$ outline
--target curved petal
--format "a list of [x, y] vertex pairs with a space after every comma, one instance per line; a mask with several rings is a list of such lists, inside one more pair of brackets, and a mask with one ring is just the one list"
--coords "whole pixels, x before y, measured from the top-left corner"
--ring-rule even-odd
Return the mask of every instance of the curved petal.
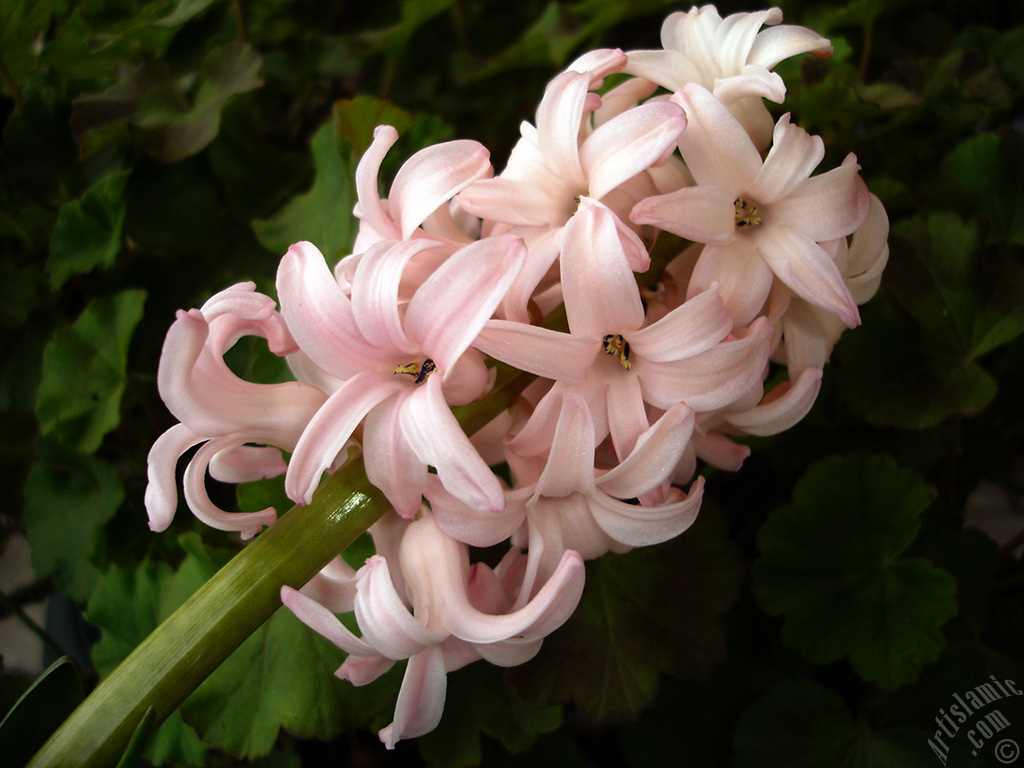
[[419, 253], [434, 246], [432, 241], [423, 239], [395, 243], [386, 241], [371, 247], [358, 262], [352, 284], [351, 297], [351, 311], [360, 334], [373, 346], [410, 355], [417, 355], [420, 349], [406, 336], [399, 310], [399, 290], [404, 270], [410, 259]]
[[637, 224], [649, 224], [692, 241], [707, 243], [727, 243], [733, 240], [735, 233], [735, 193], [721, 186], [703, 185], [704, 186], [684, 187], [663, 195], [648, 197], [638, 202], [630, 212], [630, 219]]
[[666, 541], [685, 531], [694, 521], [699, 510], [703, 492], [704, 478], [700, 476], [691, 487], [689, 494], [677, 501], [653, 507], [649, 507], [623, 502], [602, 494], [596, 494], [591, 500], [591, 511], [597, 523], [612, 539], [632, 547], [648, 546]]
[[459, 193], [458, 202], [467, 211], [486, 220], [515, 225], [540, 226], [548, 224], [552, 218], [553, 201], [549, 192], [527, 182], [498, 176], [500, 177], [479, 180]]
[[615, 467], [599, 477], [596, 483], [601, 492], [620, 499], [636, 498], [656, 488], [669, 478], [682, 457], [692, 435], [695, 421], [694, 412], [687, 405], [680, 403], [669, 409], [647, 430], [639, 437], [633, 450]]
[[400, 239], [401, 233], [392, 216], [382, 204], [379, 194], [378, 181], [380, 166], [388, 151], [398, 139], [398, 133], [392, 126], [380, 125], [375, 128], [373, 142], [360, 159], [355, 172], [355, 183], [358, 200], [355, 213], [380, 237], [387, 239]]
[[702, 78], [700, 72], [688, 58], [678, 51], [668, 49], [664, 50], [637, 50], [627, 52], [628, 60], [625, 72], [655, 83], [673, 92], [677, 91], [690, 82], [700, 82]]
[[347, 380], [324, 404], [309, 423], [295, 447], [286, 475], [286, 492], [292, 500], [302, 504], [310, 503], [313, 493], [319, 484], [322, 473], [328, 469], [351, 437], [353, 432], [369, 411], [388, 398], [406, 390], [406, 383], [386, 378], [375, 372], [362, 372]]
[[590, 493], [594, 487], [594, 458], [595, 442], [594, 427], [590, 412], [583, 398], [575, 394], [567, 394], [563, 401], [547, 461], [535, 488], [534, 500], [541, 496], [548, 497], [563, 497], [575, 492]]
[[400, 406], [403, 398], [397, 397], [382, 402], [366, 414], [363, 431], [363, 454], [367, 479], [383, 492], [398, 514], [406, 518], [412, 517], [420, 508], [423, 490], [428, 478], [427, 466], [417, 456], [403, 436], [399, 419]]
[[282, 602], [298, 619], [339, 648], [350, 654], [362, 656], [377, 656], [378, 652], [374, 647], [352, 633], [332, 612], [315, 600], [288, 586], [282, 586], [280, 593]]
[[698, 293], [710, 290], [713, 285], [718, 284], [718, 292], [735, 326], [745, 326], [753, 320], [765, 304], [773, 283], [773, 272], [755, 247], [752, 237], [743, 236], [726, 245], [707, 245], [700, 254], [691, 277], [688, 289], [688, 297], [693, 299]]
[[600, 343], [594, 338], [576, 336], [522, 323], [496, 319], [488, 321], [472, 345], [487, 355], [522, 370], [553, 380], [579, 380], [586, 375], [600, 349]]
[[457, 541], [476, 547], [488, 547], [501, 543], [520, 527], [525, 517], [525, 507], [521, 504], [508, 503], [504, 511], [497, 513], [468, 506], [447, 491], [435, 475], [430, 477], [424, 493], [430, 502], [433, 519], [441, 531]]
[[797, 230], [815, 242], [824, 242], [851, 234], [866, 221], [871, 204], [869, 192], [859, 174], [859, 167], [851, 154], [840, 167], [808, 179], [794, 189], [792, 193], [770, 205], [765, 212], [765, 217], [773, 226], [780, 225]]
[[357, 575], [357, 590], [354, 609], [358, 624], [363, 633], [363, 639], [382, 655], [396, 660], [410, 657], [444, 640], [447, 634], [430, 630], [414, 617], [396, 591], [390, 575], [388, 563], [382, 556], [376, 555], [368, 559]]
[[183, 480], [184, 495], [191, 510], [203, 522], [213, 528], [224, 531], [238, 531], [243, 539], [250, 539], [265, 526], [273, 524], [277, 517], [276, 512], [272, 507], [252, 513], [228, 512], [216, 506], [210, 499], [206, 489], [206, 476], [209, 463], [218, 452], [232, 449], [245, 442], [244, 438], [229, 436], [208, 441], [196, 453], [186, 468]]
[[645, 400], [656, 407], [666, 410], [677, 403], [684, 402], [699, 413], [719, 409], [734, 402], [752, 387], [759, 383], [768, 358], [772, 330], [767, 320], [761, 318], [752, 325], [746, 337], [733, 341], [723, 342], [697, 356], [675, 363], [655, 363], [640, 359], [637, 365], [637, 373], [640, 378]]
[[394, 721], [379, 732], [379, 737], [387, 749], [392, 750], [397, 742], [404, 738], [413, 738], [428, 733], [436, 728], [440, 721], [444, 705], [446, 689], [446, 676], [444, 658], [440, 647], [432, 646], [410, 658], [396, 704]]
[[566, 225], [561, 258], [562, 286], [568, 323], [572, 333], [599, 339], [608, 334], [615, 334], [639, 328], [643, 322], [643, 308], [637, 287], [620, 242], [614, 221], [615, 215], [607, 207], [592, 201], [584, 201], [579, 212]]
[[321, 368], [339, 378], [344, 379], [363, 369], [374, 367], [385, 358], [377, 348], [367, 342], [359, 332], [350, 300], [342, 292], [319, 250], [310, 243], [303, 242], [292, 245], [280, 262], [277, 277], [277, 286], [281, 309], [289, 328], [303, 352]]
[[679, 140], [679, 147], [687, 166], [698, 184], [724, 187], [737, 195], [742, 193], [761, 167], [761, 157], [744, 128], [712, 93], [700, 85], [690, 83], [675, 97], [680, 99], [689, 121]]
[[817, 244], [800, 232], [783, 226], [774, 226], [766, 229], [758, 241], [758, 252], [775, 275], [795, 293], [809, 303], [835, 316], [852, 328], [861, 323], [857, 306], [837, 267], [829, 255]]
[[819, 57], [826, 57], [832, 54], [833, 48], [828, 39], [804, 27], [793, 25], [778, 25], [761, 31], [754, 40], [746, 59], [748, 63], [762, 66], [771, 69], [780, 62], [795, 55], [810, 52]]
[[149, 520], [149, 526], [152, 531], [159, 532], [166, 530], [172, 521], [177, 507], [177, 488], [176, 469], [178, 460], [184, 452], [204, 439], [193, 432], [185, 425], [179, 423], [167, 430], [157, 438], [149, 452], [147, 460], [147, 476], [148, 482], [145, 492], [144, 503]]
[[416, 292], [410, 301], [405, 316], [406, 332], [447, 376], [456, 359], [468, 348], [486, 322], [493, 314], [521, 268], [526, 255], [526, 248], [521, 240], [511, 235], [504, 235], [483, 240], [460, 249], [431, 275]]
[[488, 150], [477, 142], [469, 140], [456, 140], [430, 146], [416, 153], [405, 162], [396, 176], [391, 188], [389, 199], [392, 214], [399, 224], [400, 239], [407, 240], [427, 217], [473, 182], [484, 177], [491, 171]]
[[629, 334], [629, 341], [633, 352], [649, 360], [657, 362], [668, 362], [693, 356], [710, 348], [727, 337], [732, 328], [732, 321], [718, 292], [718, 285], [713, 283], [708, 289], [681, 304], [659, 320], [651, 325]]
[[686, 126], [686, 117], [679, 106], [669, 101], [654, 101], [635, 107], [613, 118], [596, 129], [583, 143], [580, 149], [580, 159], [584, 173], [588, 179], [589, 195], [596, 199], [602, 198], [613, 189], [655, 163], [671, 149]]
[[579, 136], [585, 111], [588, 101], [591, 77], [588, 73], [566, 71], [551, 80], [538, 107], [536, 118], [536, 123], [540, 147], [547, 165], [555, 174], [564, 178], [581, 190], [584, 186], [584, 176], [579, 157]]
[[772, 147], [747, 192], [760, 204], [768, 204], [785, 199], [801, 184], [805, 182], [824, 157], [825, 150], [823, 141], [820, 137], [811, 135], [805, 130], [790, 122], [790, 113], [779, 118], [774, 130]]
[[232, 450], [218, 453], [210, 462], [210, 473], [213, 478], [221, 482], [236, 484], [275, 477], [285, 473], [287, 466], [279, 449], [273, 446], [253, 445], [243, 444]]
[[748, 411], [737, 414], [728, 414], [725, 419], [734, 426], [751, 435], [765, 436], [777, 434], [790, 428], [798, 422], [806, 415], [813, 405], [821, 386], [822, 369], [818, 368], [805, 368], [794, 382], [785, 382], [775, 387], [763, 403]]
[[443, 397], [439, 377], [432, 376], [402, 403], [399, 418], [403, 434], [420, 460], [435, 467], [439, 478], [449, 492], [468, 505], [480, 509], [498, 512], [504, 509], [504, 493], [498, 480], [481, 458], [451, 412]]

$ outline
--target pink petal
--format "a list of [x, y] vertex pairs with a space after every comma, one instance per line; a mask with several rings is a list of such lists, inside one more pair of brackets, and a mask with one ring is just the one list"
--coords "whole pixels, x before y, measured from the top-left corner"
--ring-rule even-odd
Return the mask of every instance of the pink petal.
[[608, 334], [615, 334], [639, 328], [643, 322], [643, 310], [638, 289], [619, 239], [613, 213], [600, 203], [590, 201], [583, 204], [580, 211], [566, 225], [561, 261], [562, 284], [568, 323], [572, 333], [599, 339]]
[[422, 498], [421, 494], [428, 478], [427, 466], [417, 456], [402, 434], [399, 416], [402, 397], [395, 397], [382, 402], [366, 414], [363, 430], [363, 443], [364, 464], [367, 476], [371, 483], [382, 491], [400, 516], [410, 518], [420, 509]]
[[420, 460], [435, 467], [439, 478], [449, 492], [468, 505], [480, 509], [498, 512], [504, 509], [504, 494], [499, 481], [480, 457], [443, 399], [440, 377], [432, 376], [403, 402], [399, 418], [403, 434]]
[[172, 521], [177, 507], [177, 488], [176, 469], [178, 460], [185, 451], [203, 440], [183, 424], [179, 423], [169, 429], [157, 438], [149, 452], [147, 460], [147, 476], [148, 482], [145, 492], [144, 502], [149, 520], [149, 526], [152, 531], [159, 532], [166, 530]]
[[401, 233], [394, 219], [381, 203], [378, 186], [378, 179], [380, 166], [388, 151], [398, 139], [398, 132], [392, 126], [382, 125], [375, 128], [373, 141], [358, 163], [355, 175], [355, 182], [358, 199], [356, 215], [363, 219], [382, 239], [400, 239]]
[[541, 151], [549, 168], [572, 185], [582, 189], [584, 185], [584, 176], [579, 157], [579, 135], [585, 110], [587, 105], [591, 78], [589, 74], [568, 71], [556, 76], [548, 85], [537, 111], [536, 122]]
[[710, 290], [713, 285], [718, 284], [718, 292], [735, 325], [742, 327], [751, 322], [762, 309], [771, 289], [774, 277], [773, 273], [754, 244], [754, 237], [738, 237], [728, 245], [709, 245], [705, 246], [694, 268], [688, 290], [688, 296], [692, 298], [699, 293]]
[[552, 199], [549, 193], [527, 182], [501, 177], [479, 180], [462, 191], [458, 197], [459, 204], [467, 211], [486, 220], [516, 225], [538, 226], [548, 224], [552, 218]]
[[713, 94], [698, 84], [690, 83], [678, 94], [687, 116], [688, 124], [679, 141], [680, 151], [697, 184], [721, 186], [736, 194], [742, 193], [761, 167], [761, 157], [745, 130]]
[[693, 432], [695, 420], [694, 413], [687, 405], [680, 403], [671, 408], [637, 439], [635, 447], [617, 466], [600, 476], [597, 481], [597, 487], [606, 494], [622, 499], [639, 497], [662, 484], [671, 474], [683, 455]]
[[580, 158], [584, 173], [589, 178], [589, 195], [599, 200], [613, 189], [655, 163], [672, 148], [686, 125], [685, 115], [679, 106], [668, 101], [656, 101], [643, 104], [618, 115], [596, 129], [584, 142], [580, 150]]
[[446, 376], [455, 361], [469, 346], [500, 303], [522, 265], [526, 255], [526, 249], [522, 241], [509, 234], [485, 239], [462, 248], [436, 270], [416, 292], [409, 303], [405, 317], [405, 327], [410, 336]]
[[231, 451], [218, 453], [212, 460], [210, 466], [210, 473], [213, 478], [221, 482], [236, 484], [280, 476], [286, 471], [287, 465], [278, 448], [271, 446], [241, 445]]
[[798, 126], [791, 124], [788, 112], [781, 117], [775, 127], [772, 147], [747, 192], [758, 203], [764, 205], [783, 200], [808, 179], [813, 171], [824, 157], [824, 142], [820, 137], [812, 136]]
[[819, 57], [826, 57], [832, 54], [833, 50], [829, 40], [804, 27], [792, 25], [781, 25], [762, 30], [757, 36], [747, 57], [747, 62], [770, 69], [783, 60], [802, 53], [810, 52]]
[[609, 377], [607, 391], [607, 406], [608, 424], [615, 452], [620, 459], [632, 452], [638, 438], [649, 428], [640, 381], [636, 375], [624, 371], [615, 371], [616, 375]]
[[772, 224], [780, 224], [799, 231], [815, 242], [824, 242], [849, 235], [865, 222], [871, 205], [870, 194], [859, 174], [859, 167], [851, 154], [840, 167], [813, 177], [801, 184], [788, 196], [773, 203], [766, 212]]
[[472, 345], [485, 354], [525, 371], [554, 380], [578, 380], [586, 375], [600, 349], [600, 343], [597, 339], [571, 335], [528, 324], [501, 320], [489, 320]]
[[413, 738], [430, 732], [439, 724], [443, 711], [446, 689], [446, 676], [444, 660], [441, 649], [435, 645], [410, 658], [396, 704], [394, 721], [379, 732], [379, 737], [388, 750], [392, 750], [397, 742], [404, 738]]
[[285, 487], [289, 498], [301, 504], [308, 504], [321, 479], [321, 475], [331, 466], [365, 416], [370, 410], [390, 397], [406, 390], [406, 384], [396, 379], [384, 378], [381, 373], [367, 371], [356, 374], [335, 391], [311, 420], [297, 443], [288, 468]]
[[614, 540], [633, 547], [647, 546], [667, 541], [685, 531], [694, 521], [699, 510], [704, 486], [704, 477], [699, 477], [692, 486], [688, 495], [677, 501], [653, 507], [649, 507], [623, 502], [599, 493], [591, 498], [591, 510], [598, 525]]
[[710, 348], [727, 336], [732, 329], [732, 321], [718, 293], [718, 285], [713, 283], [708, 289], [688, 300], [651, 325], [638, 331], [631, 332], [629, 336], [632, 351], [649, 360], [657, 362], [667, 362], [693, 356]]
[[433, 517], [439, 529], [452, 539], [476, 547], [487, 547], [495, 545], [507, 539], [523, 522], [525, 515], [525, 506], [508, 504], [503, 512], [497, 513], [468, 506], [447, 491], [438, 479], [433, 476], [428, 481], [425, 494], [430, 502]]
[[456, 140], [434, 145], [419, 151], [406, 161], [396, 176], [389, 197], [392, 215], [399, 222], [401, 239], [408, 239], [426, 218], [470, 184], [490, 173], [489, 151], [477, 142], [468, 140]]
[[724, 105], [730, 108], [741, 99], [753, 97], [758, 99], [765, 98], [780, 104], [784, 101], [786, 90], [784, 82], [778, 74], [770, 72], [763, 68], [749, 65], [742, 67], [739, 73], [726, 77], [715, 79], [713, 93]]
[[292, 246], [281, 261], [277, 276], [277, 286], [282, 312], [293, 335], [301, 348], [319, 367], [341, 379], [347, 378], [360, 370], [377, 366], [385, 357], [380, 350], [367, 342], [359, 332], [350, 300], [343, 294], [319, 250], [313, 244], [302, 242]]
[[637, 224], [649, 224], [692, 241], [708, 243], [727, 243], [733, 240], [735, 233], [735, 193], [721, 186], [696, 186], [681, 188], [667, 194], [645, 198], [637, 203], [630, 214], [630, 219]]
[[430, 630], [414, 617], [396, 591], [390, 575], [388, 563], [382, 556], [376, 555], [369, 558], [358, 574], [358, 585], [355, 603], [355, 614], [364, 639], [378, 653], [396, 660], [410, 657], [442, 641], [447, 634]]
[[758, 252], [778, 278], [803, 299], [837, 317], [851, 328], [859, 324], [860, 318], [856, 303], [831, 257], [818, 245], [802, 233], [784, 226], [772, 226], [764, 231], [758, 241]]
[[745, 412], [737, 414], [729, 414], [726, 418], [729, 423], [749, 434], [761, 436], [765, 436], [777, 434], [790, 428], [801, 420], [809, 411], [813, 405], [821, 386], [822, 369], [817, 368], [808, 368], [803, 370], [795, 382], [780, 384], [771, 394], [786, 385], [778, 395], [766, 399], [765, 403]]
[[410, 259], [419, 253], [434, 246], [435, 242], [425, 239], [394, 243], [386, 241], [371, 247], [359, 261], [352, 284], [351, 301], [352, 313], [360, 334], [373, 346], [410, 355], [417, 355], [420, 349], [406, 336], [399, 310], [399, 290], [404, 270]]
[[243, 540], [251, 538], [265, 526], [273, 524], [277, 518], [275, 510], [270, 508], [250, 513], [228, 512], [216, 506], [209, 497], [206, 487], [207, 468], [212, 458], [220, 451], [232, 449], [245, 442], [244, 438], [230, 436], [210, 440], [198, 450], [186, 468], [183, 480], [184, 496], [191, 510], [201, 521], [218, 530], [239, 532]]
[[752, 325], [746, 337], [733, 341], [723, 342], [697, 356], [673, 363], [655, 363], [640, 359], [636, 366], [643, 390], [645, 401], [665, 411], [677, 403], [684, 402], [698, 413], [722, 408], [734, 402], [753, 386], [759, 383], [768, 358], [771, 328], [766, 319], [761, 318]]
[[536, 484], [534, 500], [539, 496], [552, 497], [566, 496], [574, 492], [589, 493], [594, 489], [594, 457], [595, 443], [594, 428], [590, 413], [585, 401], [579, 395], [568, 394], [564, 399], [552, 442], [549, 456], [542, 473]]
[[700, 82], [702, 77], [699, 71], [688, 58], [678, 51], [667, 49], [665, 50], [640, 50], [627, 52], [628, 62], [625, 71], [636, 76], [658, 84], [673, 92], [679, 90], [688, 82]]
[[280, 593], [283, 604], [302, 622], [322, 636], [331, 641], [334, 645], [350, 654], [365, 656], [378, 656], [377, 650], [360, 638], [354, 635], [332, 612], [315, 600], [288, 586], [282, 586]]

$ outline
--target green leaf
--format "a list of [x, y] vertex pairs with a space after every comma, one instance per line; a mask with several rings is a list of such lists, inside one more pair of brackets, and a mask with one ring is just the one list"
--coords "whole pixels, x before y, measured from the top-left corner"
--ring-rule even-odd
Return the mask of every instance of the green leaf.
[[136, 325], [141, 318], [146, 294], [141, 290], [126, 290], [114, 296], [100, 298], [91, 302], [71, 326], [58, 330], [43, 352], [43, 371], [36, 403], [36, 411], [42, 434], [54, 434], [67, 444], [86, 453], [92, 453], [99, 447], [104, 435], [116, 426], [120, 419], [120, 403], [125, 386], [128, 349]]
[[[93, 660], [101, 676], [105, 677], [174, 609], [166, 604], [173, 602], [164, 598], [165, 593], [172, 591], [172, 585], [178, 585], [178, 604], [186, 598], [179, 593], [198, 588], [203, 580], [190, 577], [191, 561], [182, 564], [177, 577], [167, 564], [146, 561], [133, 572], [113, 567], [101, 578], [88, 603], [87, 620], [102, 630], [102, 638], [93, 648]], [[156, 764], [182, 764], [199, 768], [204, 766], [208, 747], [181, 718], [180, 712], [175, 712], [150, 736], [146, 748], [146, 755]]]
[[811, 466], [794, 488], [792, 503], [775, 511], [759, 531], [757, 542], [762, 555], [753, 570], [754, 595], [767, 614], [784, 616], [783, 642], [816, 664], [827, 664], [846, 657], [860, 677], [890, 689], [915, 679], [924, 665], [937, 659], [944, 644], [939, 627], [956, 613], [955, 582], [948, 574], [923, 558], [898, 559], [917, 534], [920, 515], [931, 501], [923, 482], [917, 475], [899, 469], [890, 457], [853, 454], [825, 459]]
[[311, 145], [316, 171], [316, 177], [310, 190], [295, 197], [272, 217], [252, 222], [259, 241], [274, 254], [284, 254], [293, 243], [305, 240], [314, 243], [331, 262], [344, 253], [354, 241], [356, 232], [356, 221], [351, 212], [356, 200], [354, 181], [355, 163], [342, 136], [332, 120], [322, 126], [313, 137]]
[[110, 267], [121, 249], [121, 235], [125, 212], [124, 191], [131, 170], [129, 169], [105, 177], [91, 186], [80, 199], [65, 204], [60, 209], [50, 242], [50, 255], [47, 264], [52, 289], [59, 289], [73, 274], [85, 274], [98, 267]]
[[659, 675], [666, 671], [687, 678], [706, 677], [725, 654], [725, 632], [720, 617], [736, 599], [740, 581], [740, 556], [728, 538], [724, 522], [715, 510], [706, 507], [686, 533], [669, 543], [620, 555], [607, 554], [587, 565], [587, 583], [579, 606], [567, 623], [547, 639], [535, 660], [510, 672], [512, 680], [527, 699], [558, 705], [572, 701], [585, 716], [594, 720], [619, 720], [633, 718], [654, 699]]
[[927, 733], [909, 728], [874, 733], [864, 721], [855, 722], [838, 694], [810, 680], [795, 680], [778, 684], [760, 701], [745, 709], [736, 727], [734, 768], [820, 768], [824, 766], [839, 768], [927, 768], [936, 765], [935, 757], [927, 747]]
[[993, 234], [1017, 245], [1024, 245], [1024, 154], [1024, 142], [1015, 132], [1008, 132], [1004, 137], [989, 133], [969, 138], [945, 157], [943, 169], [951, 188], [948, 193], [953, 203], [970, 205], [969, 210], [979, 211], [988, 218]]
[[144, 149], [157, 160], [170, 163], [195, 155], [211, 143], [218, 133], [222, 109], [231, 98], [257, 88], [263, 83], [258, 74], [263, 60], [247, 42], [232, 42], [212, 49], [205, 55], [192, 99], [182, 88], [181, 79], [164, 64], [151, 64], [124, 70], [118, 81], [99, 94], [86, 94], [75, 99], [73, 124], [83, 144], [85, 154], [95, 153], [124, 134], [116, 126], [123, 125], [134, 127]]
[[356, 156], [361, 156], [372, 143], [375, 128], [380, 125], [391, 125], [399, 134], [403, 134], [413, 125], [413, 118], [411, 114], [388, 101], [367, 95], [359, 95], [352, 99], [338, 102], [334, 108], [335, 125], [339, 134], [346, 140]]
[[[156, 762], [183, 760], [190, 765], [202, 766], [207, 742], [240, 757], [253, 758], [269, 754], [282, 727], [300, 738], [332, 739], [343, 731], [366, 726], [393, 706], [398, 680], [393, 674], [367, 688], [355, 688], [333, 676], [345, 655], [282, 608], [252, 635], [193, 693], [180, 710], [182, 718], [170, 718], [154, 736], [146, 753]], [[134, 574], [112, 568], [99, 585], [88, 607], [87, 619], [105, 631], [94, 651], [95, 662], [102, 673], [109, 670], [228, 561], [233, 552], [205, 547], [196, 535], [190, 533], [180, 540], [188, 555], [174, 571], [164, 564], [146, 563]]]
[[84, 690], [77, 667], [71, 659], [65, 656], [53, 663], [25, 692], [0, 723], [0, 752], [7, 768], [21, 768], [81, 702], [84, 698]]
[[115, 467], [106, 462], [67, 448], [54, 441], [42, 440], [37, 443], [40, 459], [31, 469], [26, 481], [24, 518], [27, 535], [32, 544], [32, 563], [39, 577], [52, 576], [57, 586], [65, 595], [83, 601], [89, 596], [101, 573], [93, 560], [102, 541], [101, 532], [104, 526], [114, 515], [124, 499], [124, 491]]
[[561, 709], [554, 707], [537, 705], [524, 702], [503, 679], [503, 671], [485, 662], [472, 664], [449, 675], [444, 712], [440, 723], [434, 731], [417, 739], [421, 753], [435, 768], [465, 768], [482, 764], [481, 735], [485, 733], [500, 740], [509, 753], [521, 752], [533, 744], [539, 734], [554, 731], [561, 723]]

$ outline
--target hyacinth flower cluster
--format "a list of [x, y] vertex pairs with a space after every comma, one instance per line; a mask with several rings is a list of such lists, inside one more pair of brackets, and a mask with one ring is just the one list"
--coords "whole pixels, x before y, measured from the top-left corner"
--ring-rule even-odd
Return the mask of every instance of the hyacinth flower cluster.
[[[382, 196], [380, 164], [398, 138], [395, 129], [380, 125], [356, 172], [358, 235], [351, 254], [331, 264], [312, 242], [295, 243], [279, 262], [276, 301], [247, 284], [233, 286], [177, 317], [167, 336], [159, 371], [159, 390], [178, 423], [151, 450], [147, 506], [152, 530], [166, 530], [177, 508], [176, 464], [196, 444], [183, 478], [186, 504], [206, 524], [250, 538], [277, 519], [274, 509], [245, 514], [219, 509], [207, 493], [207, 476], [233, 484], [283, 475], [288, 497], [306, 505], [324, 478], [359, 452], [368, 477], [394, 508], [370, 529], [376, 553], [356, 570], [338, 558], [301, 590], [282, 588], [282, 600], [301, 620], [349, 654], [337, 675], [362, 686], [407, 659], [393, 722], [379, 734], [386, 746], [431, 731], [443, 712], [447, 673], [480, 659], [505, 667], [526, 663], [575, 609], [584, 588], [584, 560], [666, 541], [688, 529], [698, 513], [704, 488], [701, 466], [737, 470], [750, 451], [736, 436], [777, 434], [798, 422], [812, 408], [829, 354], [843, 330], [859, 324], [858, 306], [875, 293], [888, 255], [886, 213], [861, 179], [854, 156], [823, 172], [824, 144], [784, 115], [774, 120], [764, 102], [784, 103], [786, 86], [772, 67], [794, 54], [830, 55], [829, 41], [802, 27], [782, 25], [779, 9], [725, 17], [709, 5], [667, 17], [660, 50], [587, 52], [552, 80], [500, 174], [479, 142], [452, 140], [410, 156]], [[499, 363], [535, 376], [515, 402], [474, 434], [466, 434], [451, 408], [487, 398]], [[242, 381], [225, 364], [225, 351], [247, 334], [263, 338], [272, 352], [287, 359], [296, 380], [272, 385]], [[472, 560], [473, 549], [505, 544], [508, 552], [494, 567]], [[352, 611], [359, 631], [353, 633], [337, 616]], [[508, 466], [511, 485], [491, 468]]]

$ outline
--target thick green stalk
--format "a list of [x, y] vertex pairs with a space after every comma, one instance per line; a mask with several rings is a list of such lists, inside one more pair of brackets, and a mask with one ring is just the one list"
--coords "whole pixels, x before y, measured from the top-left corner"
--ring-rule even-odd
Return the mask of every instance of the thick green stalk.
[[322, 484], [309, 506], [293, 508], [243, 550], [151, 634], [95, 690], [58, 729], [28, 765], [32, 768], [103, 768], [116, 765], [148, 708], [154, 708], [157, 723], [162, 722], [251, 634], [281, 606], [279, 594], [282, 584], [299, 588], [362, 533], [390, 507], [381, 493], [367, 482], [361, 460], [350, 462]]
[[[152, 633], [114, 670], [55, 732], [26, 768], [106, 768], [116, 765], [148, 710], [154, 709], [154, 725], [162, 722], [250, 635], [281, 606], [280, 586], [301, 587], [391, 507], [380, 492], [368, 482], [361, 460], [351, 460], [320, 486], [309, 506], [293, 508], [245, 548]], [[466, 433], [473, 434], [511, 404], [533, 377], [499, 363], [494, 387], [486, 399], [454, 410]]]

